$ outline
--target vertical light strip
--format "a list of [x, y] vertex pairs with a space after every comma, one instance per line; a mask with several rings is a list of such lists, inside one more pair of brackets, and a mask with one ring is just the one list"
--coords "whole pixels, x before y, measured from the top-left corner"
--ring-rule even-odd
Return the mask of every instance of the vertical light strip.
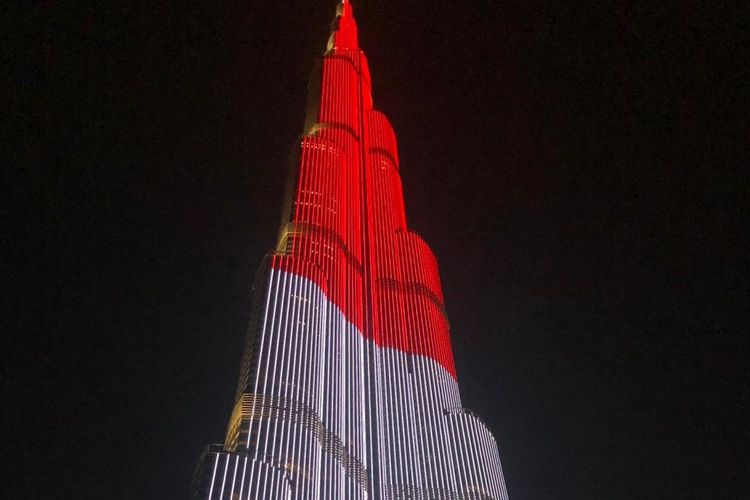
[[211, 483], [209, 491], [208, 499], [210, 500], [213, 494], [214, 486], [219, 458], [219, 453], [216, 453], [216, 457], [213, 469]]
[[238, 499], [242, 500], [243, 492], [244, 492], [245, 480], [247, 469], [248, 458], [246, 454], [243, 461], [242, 471], [242, 475], [240, 481], [240, 489], [238, 495]]
[[229, 462], [231, 455], [224, 455], [225, 460], [224, 471], [223, 475], [222, 484], [218, 500], [222, 500], [226, 482], [227, 474], [229, 467]]

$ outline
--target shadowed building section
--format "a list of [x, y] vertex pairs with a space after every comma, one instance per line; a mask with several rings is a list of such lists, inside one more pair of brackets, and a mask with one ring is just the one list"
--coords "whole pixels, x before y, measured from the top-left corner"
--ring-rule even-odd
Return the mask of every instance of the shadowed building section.
[[278, 245], [260, 267], [254, 288], [254, 305], [237, 388], [236, 399], [223, 445], [209, 445], [200, 461], [193, 486], [194, 498], [207, 500], [296, 499], [507, 499], [498, 450], [493, 437], [479, 418], [462, 408], [437, 262], [427, 243], [407, 227], [395, 134], [386, 116], [373, 108], [369, 70], [364, 53], [358, 48], [357, 29], [349, 2], [339, 3], [326, 53], [312, 77], [305, 130], [296, 146]]

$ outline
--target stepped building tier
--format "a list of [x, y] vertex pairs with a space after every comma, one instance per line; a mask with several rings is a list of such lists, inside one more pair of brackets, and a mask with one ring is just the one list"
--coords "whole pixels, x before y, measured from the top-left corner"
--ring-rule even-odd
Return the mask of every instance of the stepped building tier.
[[338, 6], [326, 52], [310, 80], [308, 113], [303, 134], [296, 145], [277, 247], [263, 262], [256, 278], [253, 309], [233, 408], [223, 444], [209, 446], [200, 460], [192, 487], [194, 498], [203, 500], [332, 499], [507, 499], [497, 443], [482, 421], [461, 404], [437, 262], [427, 242], [407, 227], [395, 134], [386, 116], [373, 107], [369, 69], [358, 40], [351, 4], [344, 0]]

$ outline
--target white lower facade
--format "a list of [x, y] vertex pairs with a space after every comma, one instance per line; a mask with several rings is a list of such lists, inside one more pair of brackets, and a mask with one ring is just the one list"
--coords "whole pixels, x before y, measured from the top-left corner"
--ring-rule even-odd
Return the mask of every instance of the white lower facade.
[[224, 444], [209, 447], [202, 459], [194, 486], [194, 497], [207, 500], [324, 499], [485, 499], [508, 500], [497, 445], [484, 423], [461, 406], [457, 382], [443, 366], [431, 358], [377, 345], [361, 333], [315, 282], [292, 272], [270, 268], [260, 290], [260, 307], [252, 330], [240, 380], [241, 387]]

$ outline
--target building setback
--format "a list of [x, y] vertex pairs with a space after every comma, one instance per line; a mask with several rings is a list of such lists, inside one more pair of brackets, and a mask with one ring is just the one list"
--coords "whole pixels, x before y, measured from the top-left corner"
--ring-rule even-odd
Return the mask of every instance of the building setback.
[[256, 278], [253, 310], [235, 400], [224, 443], [207, 447], [198, 465], [193, 486], [193, 498], [205, 500], [296, 499], [507, 499], [497, 444], [483, 422], [461, 405], [437, 262], [427, 243], [406, 225], [395, 135], [386, 116], [373, 108], [369, 68], [360, 48], [350, 2], [339, 3], [325, 55], [312, 76], [305, 127], [295, 151], [277, 248], [265, 258]]

